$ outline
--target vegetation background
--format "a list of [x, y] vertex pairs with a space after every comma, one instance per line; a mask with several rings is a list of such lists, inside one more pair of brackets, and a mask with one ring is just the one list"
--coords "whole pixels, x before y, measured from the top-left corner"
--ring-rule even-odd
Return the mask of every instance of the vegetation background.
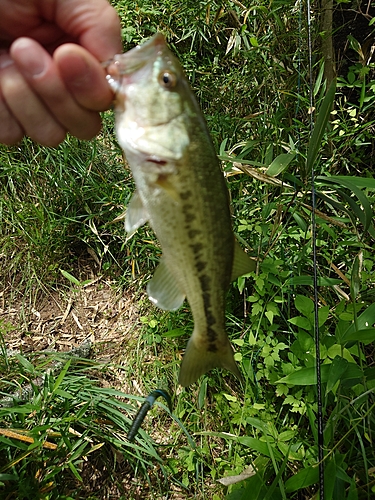
[[[105, 113], [101, 136], [88, 143], [69, 137], [58, 149], [43, 148], [26, 139], [17, 147], [0, 146], [0, 390], [4, 397], [13, 393], [14, 404], [0, 401], [0, 499], [152, 498], [243, 499], [318, 499], [318, 454], [312, 237], [317, 245], [319, 347], [321, 360], [324, 430], [325, 500], [375, 499], [375, 371], [373, 342], [375, 338], [374, 239], [374, 128], [375, 83], [374, 62], [374, 7], [363, 1], [324, 2], [311, 8], [311, 67], [306, 3], [286, 0], [243, 2], [237, 0], [157, 1], [113, 0], [123, 22], [124, 51], [161, 30], [180, 59], [204, 112], [225, 173], [232, 200], [234, 229], [242, 245], [259, 258], [259, 270], [233, 284], [228, 295], [227, 314], [228, 331], [247, 382], [244, 393], [232, 377], [213, 370], [187, 391], [176, 386], [182, 352], [193, 326], [187, 305], [175, 313], [160, 313], [149, 304], [143, 290], [161, 253], [156, 239], [147, 226], [128, 242], [121, 222], [117, 223], [135, 187], [115, 139], [112, 111]], [[161, 385], [173, 394], [173, 416], [161, 402], [153, 407], [133, 444], [125, 437], [142, 398]], [[87, 341], [92, 342], [90, 359], [62, 354]], [[312, 226], [312, 171], [315, 178], [315, 233]]]

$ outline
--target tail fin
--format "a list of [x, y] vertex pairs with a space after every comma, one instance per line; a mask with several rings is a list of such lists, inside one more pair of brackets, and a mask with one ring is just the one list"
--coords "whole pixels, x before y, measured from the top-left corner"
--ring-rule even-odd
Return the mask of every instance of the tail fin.
[[199, 377], [213, 368], [217, 367], [226, 369], [232, 373], [241, 381], [243, 380], [233, 356], [233, 350], [228, 339], [227, 345], [215, 352], [211, 352], [199, 346], [197, 346], [194, 340], [194, 335], [189, 340], [182, 362], [179, 377], [179, 384], [184, 387], [185, 387], [197, 381]]

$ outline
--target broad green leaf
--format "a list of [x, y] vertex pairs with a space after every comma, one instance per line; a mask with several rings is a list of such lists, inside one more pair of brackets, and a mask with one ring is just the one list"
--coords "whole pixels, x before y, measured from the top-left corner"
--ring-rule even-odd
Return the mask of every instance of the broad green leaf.
[[345, 359], [350, 363], [355, 363], [355, 359], [354, 358], [348, 349], [339, 344], [335, 343], [327, 349], [327, 356], [332, 359], [333, 359], [337, 356], [341, 357]]
[[265, 432], [264, 425], [264, 424], [260, 419], [253, 417], [246, 417], [246, 422], [250, 425], [256, 428]]
[[[346, 473], [346, 471], [342, 469], [343, 468], [339, 466], [339, 464], [337, 464], [336, 473], [336, 477], [348, 483], [349, 484], [351, 484], [352, 480], [350, 476]], [[340, 465], [342, 464], [342, 460], [339, 461], [341, 462]], [[340, 458], [344, 458], [342, 456], [342, 454]]]
[[314, 302], [308, 297], [301, 295], [297, 295], [295, 299], [295, 306], [298, 311], [302, 314], [307, 317], [308, 316], [313, 312], [314, 308]]
[[274, 177], [278, 175], [283, 171], [284, 171], [289, 164], [294, 158], [295, 157], [295, 153], [284, 153], [286, 154], [281, 154], [276, 157], [272, 162], [268, 168], [265, 174]]
[[318, 324], [320, 328], [324, 323], [325, 323], [328, 318], [329, 314], [329, 306], [323, 306], [318, 309]]
[[253, 500], [262, 500], [264, 497], [264, 482], [260, 473], [255, 475], [246, 480], [246, 487], [244, 488], [236, 489], [232, 491], [226, 496], [226, 500], [247, 500], [251, 498]]
[[320, 107], [316, 122], [309, 143], [306, 162], [306, 167], [305, 178], [309, 178], [320, 149], [323, 136], [327, 125], [334, 100], [336, 88], [336, 80], [333, 80], [326, 94]]
[[275, 457], [280, 459], [282, 454], [272, 446], [272, 453], [271, 452], [267, 443], [258, 439], [246, 436], [238, 437], [238, 442], [249, 448], [254, 450], [264, 455], [264, 456], [271, 457], [271, 454], [273, 453]]
[[[363, 377], [363, 372], [359, 366], [355, 363], [348, 363], [347, 368], [341, 377], [341, 380], [350, 380], [359, 379]], [[328, 378], [328, 372], [325, 372], [324, 377], [322, 376], [322, 382], [326, 382]], [[331, 366], [329, 365], [322, 365], [325, 366]]]
[[[290, 385], [316, 385], [316, 371], [315, 367], [310, 367], [308, 368], [304, 368], [295, 371], [280, 379], [275, 382], [278, 383], [282, 383]], [[320, 368], [323, 373], [323, 366], [327, 366], [327, 372], [328, 370], [328, 365], [324, 365]]]
[[266, 310], [265, 315], [269, 321], [272, 326], [273, 322], [273, 319], [274, 315], [273, 311], [269, 310], [271, 311], [267, 311]]
[[53, 392], [57, 395], [65, 399], [74, 399], [75, 397], [70, 393], [64, 390], [58, 389]]
[[365, 344], [368, 344], [372, 342], [375, 342], [375, 328], [367, 328], [369, 329], [365, 329], [352, 332], [345, 334], [341, 340], [341, 344], [344, 345], [344, 344], [349, 342], [356, 341], [361, 342]]
[[298, 316], [288, 319], [288, 323], [289, 322], [294, 325], [298, 326], [298, 327], [306, 330], [309, 331], [311, 330], [313, 325], [311, 323], [308, 319], [302, 316]]
[[359, 331], [373, 327], [375, 323], [375, 303], [373, 303], [365, 309], [360, 315], [357, 320], [357, 326], [353, 322], [345, 332], [343, 336], [341, 340], [346, 339], [346, 336], [354, 332], [357, 327]]
[[331, 363], [330, 368], [328, 373], [328, 377], [326, 389], [326, 396], [330, 392], [339, 380], [346, 370], [348, 365], [348, 361], [340, 356], [336, 356]]
[[285, 442], [290, 440], [293, 439], [296, 434], [296, 432], [291, 430], [281, 432], [278, 436], [278, 441], [283, 441]]
[[[299, 385], [303, 386], [308, 385], [316, 385], [316, 367], [308, 367], [297, 370], [280, 379], [275, 382], [276, 384], [281, 383], [291, 385]], [[346, 369], [343, 373], [341, 377], [342, 380], [346, 380], [355, 379], [363, 377], [363, 371], [354, 363], [348, 363]], [[322, 383], [326, 383], [328, 380], [329, 372], [331, 364], [322, 364], [321, 367], [321, 379]]]
[[309, 467], [301, 470], [296, 474], [288, 479], [285, 484], [286, 492], [293, 492], [298, 490], [309, 486], [318, 482], [319, 476], [319, 470], [317, 466], [315, 467]]
[[288, 458], [288, 460], [302, 460], [304, 457], [304, 453], [303, 448], [299, 448], [297, 451], [293, 451], [291, 448], [290, 444], [288, 444], [284, 442], [278, 442], [278, 448], [281, 452], [282, 454]]

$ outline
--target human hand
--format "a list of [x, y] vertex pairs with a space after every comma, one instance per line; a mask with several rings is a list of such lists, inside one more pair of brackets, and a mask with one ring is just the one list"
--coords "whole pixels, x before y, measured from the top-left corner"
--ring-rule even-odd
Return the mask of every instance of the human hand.
[[68, 132], [81, 139], [90, 139], [99, 132], [101, 124], [99, 112], [108, 109], [114, 97], [105, 78], [105, 71], [100, 62], [109, 59], [121, 51], [120, 22], [115, 11], [106, 0], [0, 0], [0, 143], [15, 144], [25, 135], [46, 146], [55, 146], [62, 142]]

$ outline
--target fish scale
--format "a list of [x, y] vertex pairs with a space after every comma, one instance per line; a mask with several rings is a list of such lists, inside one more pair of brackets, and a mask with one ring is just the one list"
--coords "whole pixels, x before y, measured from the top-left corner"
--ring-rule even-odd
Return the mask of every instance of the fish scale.
[[215, 367], [225, 368], [241, 379], [225, 329], [225, 298], [231, 280], [245, 273], [255, 270], [256, 263], [245, 254], [236, 243], [231, 224], [228, 192], [216, 153], [202, 113], [177, 59], [168, 48], [162, 35], [158, 33], [148, 41], [124, 54], [116, 55], [107, 69], [110, 83], [116, 94], [116, 134], [134, 176], [136, 191], [127, 209], [126, 228], [131, 234], [147, 220], [158, 238], [163, 254], [160, 263], [147, 287], [150, 300], [164, 310], [177, 310], [187, 297], [194, 319], [194, 329], [187, 346], [180, 370], [179, 383], [186, 386], [196, 381], [202, 374]]

